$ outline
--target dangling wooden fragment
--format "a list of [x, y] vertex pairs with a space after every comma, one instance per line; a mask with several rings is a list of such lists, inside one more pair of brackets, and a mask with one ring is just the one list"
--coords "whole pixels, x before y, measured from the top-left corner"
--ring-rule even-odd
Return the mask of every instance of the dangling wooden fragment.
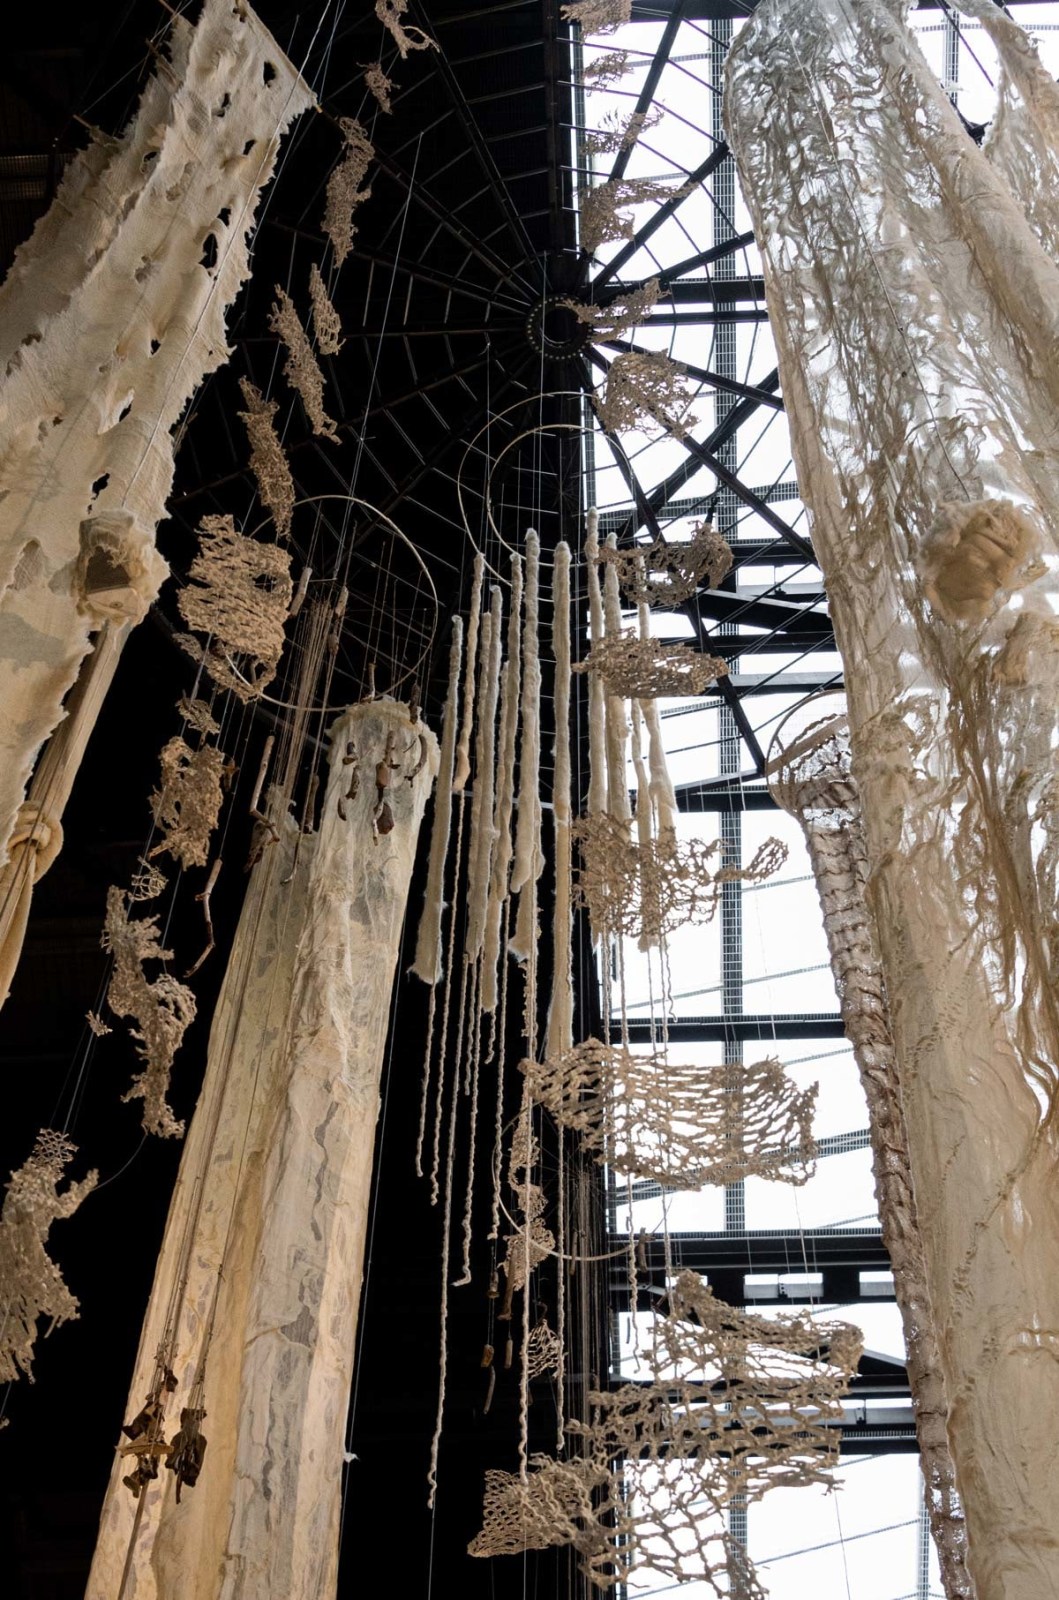
[[114, 960], [106, 1001], [115, 1015], [131, 1018], [137, 1025], [129, 1031], [145, 1068], [134, 1079], [123, 1100], [143, 1099], [143, 1125], [146, 1131], [164, 1137], [179, 1137], [185, 1125], [175, 1119], [167, 1100], [173, 1058], [197, 1010], [194, 993], [165, 970], [151, 980], [143, 969], [147, 961], [171, 961], [172, 951], [161, 948], [157, 916], [132, 921], [128, 914], [128, 896], [118, 887], [109, 888], [102, 944]]
[[417, 27], [406, 26], [403, 21], [408, 8], [408, 0], [376, 0], [376, 15], [390, 33], [403, 59], [411, 52], [438, 48], [437, 43]]
[[78, 1301], [66, 1287], [59, 1269], [47, 1254], [46, 1245], [52, 1222], [71, 1216], [96, 1185], [98, 1176], [95, 1170], [60, 1194], [58, 1187], [77, 1147], [64, 1135], [50, 1129], [39, 1132], [31, 1155], [9, 1178], [0, 1219], [0, 1383], [9, 1383], [23, 1373], [33, 1382], [32, 1364], [40, 1317], [49, 1319], [45, 1333], [78, 1316]]
[[256, 481], [260, 498], [271, 514], [278, 538], [289, 537], [295, 498], [295, 489], [287, 458], [275, 429], [274, 418], [279, 408], [277, 402], [267, 400], [250, 380], [244, 377], [240, 381], [240, 387], [247, 409], [238, 413], [245, 426], [251, 450], [250, 467]]
[[340, 317], [331, 300], [318, 267], [314, 261], [310, 268], [309, 280], [311, 301], [313, 309], [313, 326], [318, 348], [323, 355], [330, 356], [339, 353], [345, 343]]
[[[243, 701], [256, 697], [273, 679], [286, 641], [284, 629], [293, 592], [289, 553], [276, 545], [265, 544], [237, 532], [231, 515], [205, 517], [200, 528], [200, 548], [190, 567], [187, 585], [179, 592], [178, 607], [188, 626], [211, 637], [209, 648], [194, 642], [182, 641], [220, 687], [232, 690]], [[231, 660], [232, 656], [246, 659], [237, 664]]]
[[359, 121], [344, 117], [339, 120], [345, 143], [344, 154], [331, 173], [327, 185], [325, 210], [321, 226], [332, 245], [336, 265], [341, 266], [348, 255], [356, 232], [352, 219], [355, 209], [371, 197], [371, 186], [361, 186], [376, 152]]
[[324, 379], [304, 327], [292, 300], [280, 286], [275, 285], [276, 301], [270, 314], [269, 326], [282, 340], [288, 352], [284, 365], [284, 376], [301, 398], [314, 434], [335, 441], [339, 438], [337, 425], [326, 411], [324, 401]]

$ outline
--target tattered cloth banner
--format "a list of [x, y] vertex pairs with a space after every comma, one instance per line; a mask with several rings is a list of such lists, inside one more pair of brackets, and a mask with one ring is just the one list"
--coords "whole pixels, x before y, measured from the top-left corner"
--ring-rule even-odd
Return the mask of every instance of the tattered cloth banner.
[[[177, 1500], [164, 1470], [134, 1498], [124, 1483], [129, 1456], [118, 1457], [111, 1479], [87, 1595], [98, 1600], [327, 1600], [336, 1586], [341, 1468], [362, 1273], [380, 1082], [400, 936], [419, 828], [439, 759], [435, 738], [398, 703], [381, 699], [351, 708], [331, 729], [334, 759], [317, 835], [300, 835], [288, 819], [254, 871], [213, 1024], [205, 1082], [185, 1148], [130, 1389], [128, 1417], [141, 1411], [160, 1358], [177, 1380], [167, 1399], [163, 1437], [170, 1443], [182, 1414], [199, 1404], [207, 1443], [197, 1484]], [[353, 787], [342, 758], [351, 746], [357, 751], [361, 780]], [[383, 832], [377, 813], [384, 802], [392, 825]], [[386, 764], [382, 795], [372, 778]]]
[[1059, 883], [1059, 621], [1059, 275], [1007, 184], [967, 135], [892, 0], [765, 0], [736, 41], [729, 64], [726, 120], [761, 249], [795, 461], [846, 671], [853, 763], [866, 825], [870, 890], [901, 1086], [918, 1220], [950, 1412], [948, 1434], [969, 1532], [969, 1563], [980, 1600], [1036, 1600], [1059, 1591], [1059, 1480], [1054, 1471], [1054, 1417], [1059, 1410], [1059, 1044], [1057, 902]]
[[[119, 139], [98, 138], [69, 168], [53, 205], [17, 256], [0, 300], [0, 623], [0, 861], [5, 856], [37, 752], [63, 717], [62, 703], [90, 649], [90, 636], [105, 623], [120, 634], [143, 617], [167, 572], [153, 542], [173, 477], [173, 428], [201, 379], [228, 359], [223, 314], [249, 273], [248, 236], [285, 127], [313, 101], [311, 91], [243, 0], [207, 0], [195, 28], [174, 19], [169, 59], [149, 82], [134, 121]], [[39, 800], [55, 822], [62, 812]]]

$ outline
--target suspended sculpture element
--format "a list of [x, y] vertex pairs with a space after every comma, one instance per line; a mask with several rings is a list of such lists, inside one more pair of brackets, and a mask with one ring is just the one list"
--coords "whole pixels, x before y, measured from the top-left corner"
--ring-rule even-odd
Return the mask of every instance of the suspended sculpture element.
[[555, 1236], [544, 1222], [545, 1200], [544, 1191], [533, 1175], [540, 1165], [540, 1148], [532, 1124], [532, 1117], [528, 1107], [521, 1115], [512, 1134], [507, 1177], [514, 1199], [513, 1211], [517, 1214], [518, 1230], [505, 1236], [506, 1253], [502, 1263], [506, 1284], [504, 1311], [509, 1317], [513, 1294], [525, 1288], [531, 1274], [556, 1248]]
[[116, 1015], [133, 1019], [137, 1026], [130, 1031], [145, 1069], [135, 1077], [123, 1100], [143, 1099], [143, 1124], [146, 1131], [166, 1138], [182, 1135], [185, 1125], [174, 1117], [167, 1100], [173, 1058], [197, 1010], [194, 993], [166, 970], [150, 979], [144, 969], [147, 962], [172, 960], [172, 950], [162, 949], [157, 916], [133, 920], [129, 916], [127, 895], [118, 887], [109, 888], [102, 946], [114, 958], [106, 1002]]
[[351, 118], [340, 118], [340, 125], [345, 144], [343, 157], [335, 167], [328, 180], [322, 230], [331, 242], [336, 265], [341, 266], [349, 253], [356, 230], [352, 220], [355, 209], [371, 197], [371, 186], [361, 186], [376, 152], [360, 123]]
[[603, 89], [620, 80], [631, 70], [629, 64], [629, 52], [624, 50], [616, 50], [597, 57], [585, 65], [583, 72], [584, 83], [588, 89]]
[[[654, 106], [648, 111], [625, 113], [616, 110], [604, 114], [599, 127], [589, 131], [585, 138], [585, 147], [588, 154], [596, 156], [629, 149], [638, 141], [643, 132], [657, 125], [663, 114], [662, 106]], [[656, 282], [654, 299], [658, 298], [658, 288]]]
[[653, 942], [683, 926], [707, 924], [717, 912], [724, 883], [733, 881], [756, 882], [767, 878], [786, 861], [787, 848], [774, 838], [765, 841], [745, 868], [717, 866], [722, 842], [657, 838], [633, 841], [626, 824], [605, 813], [595, 818], [583, 817], [574, 823], [573, 834], [582, 856], [575, 889], [578, 902], [589, 910], [594, 926]]
[[376, 0], [376, 15], [392, 36], [402, 59], [406, 59], [410, 52], [438, 48], [437, 44], [419, 28], [405, 25], [403, 19], [407, 11], [409, 0]]
[[631, 0], [574, 0], [560, 7], [562, 21], [579, 25], [584, 35], [595, 36], [608, 33], [629, 22], [631, 17]]
[[645, 603], [651, 608], [674, 609], [691, 599], [703, 585], [711, 589], [717, 588], [732, 567], [733, 553], [726, 540], [707, 522], [694, 526], [689, 539], [680, 541], [657, 538], [646, 544], [623, 549], [606, 546], [600, 549], [599, 559], [616, 569], [623, 593], [635, 604]]
[[926, 1489], [925, 1500], [946, 1595], [953, 1600], [974, 1600], [975, 1589], [967, 1565], [967, 1529], [946, 1432], [949, 1411], [912, 1186], [908, 1144], [886, 994], [868, 902], [868, 852], [857, 786], [852, 774], [846, 716], [841, 711], [815, 722], [790, 741], [781, 738], [783, 751], [769, 766], [770, 793], [801, 823], [815, 876], [845, 1032], [852, 1045], [868, 1107], [875, 1182], [882, 1232], [894, 1277], [895, 1297], [902, 1316], [909, 1386], [914, 1403], [917, 1440]]
[[95, 711], [129, 627], [144, 615], [167, 571], [153, 544], [173, 475], [173, 430], [201, 379], [228, 359], [223, 315], [249, 273], [248, 238], [262, 189], [271, 176], [282, 132], [312, 101], [312, 93], [243, 0], [207, 0], [194, 27], [178, 16], [171, 27], [169, 60], [148, 84], [135, 119], [119, 139], [98, 139], [68, 167], [55, 202], [18, 255], [0, 294], [0, 361], [6, 366], [0, 420], [0, 851], [5, 852], [36, 754], [62, 718], [62, 704], [102, 624], [113, 630], [93, 692], [82, 699], [82, 719]]
[[605, 305], [599, 306], [570, 299], [563, 300], [561, 304], [574, 313], [578, 320], [592, 328], [594, 339], [604, 341], [617, 338], [630, 331], [644, 321], [663, 294], [659, 281], [656, 277], [640, 288], [623, 295]]
[[[331, 729], [332, 764], [316, 834], [303, 832], [286, 816], [282, 791], [267, 804], [279, 839], [255, 867], [211, 1032], [206, 1079], [186, 1145], [130, 1390], [130, 1414], [153, 1392], [164, 1402], [169, 1454], [177, 1438], [187, 1488], [178, 1505], [161, 1475], [134, 1500], [121, 1480], [128, 1468], [115, 1461], [88, 1591], [90, 1600], [192, 1596], [207, 1600], [324, 1600], [335, 1593], [342, 1461], [371, 1185], [372, 1159], [391, 992], [418, 829], [438, 760], [434, 737], [401, 704], [380, 699], [353, 707]], [[392, 827], [378, 834], [376, 769], [386, 762]], [[193, 1491], [185, 1463], [194, 1461], [200, 1412], [207, 1418], [208, 1443]], [[343, 758], [351, 742], [359, 753], [362, 779], [353, 792]], [[171, 1392], [155, 1382], [159, 1354], [176, 1379]]]
[[284, 377], [300, 396], [314, 434], [336, 442], [339, 438], [337, 425], [327, 413], [324, 398], [324, 379], [311, 344], [295, 305], [285, 290], [275, 285], [276, 301], [270, 313], [269, 325], [286, 346], [287, 354], [284, 365]]
[[161, 779], [151, 801], [153, 817], [163, 836], [150, 852], [152, 857], [163, 852], [170, 854], [184, 869], [207, 864], [210, 837], [217, 824], [223, 800], [224, 752], [214, 745], [202, 744], [193, 750], [182, 736], [176, 736], [165, 745], [160, 754]]
[[295, 501], [295, 490], [289, 464], [273, 420], [279, 408], [278, 402], [267, 400], [246, 377], [240, 380], [240, 387], [247, 410], [238, 413], [246, 428], [251, 450], [250, 467], [256, 481], [259, 497], [271, 514], [278, 539], [289, 537]]
[[895, 6], [882, 0], [838, 8], [822, 0], [766, 0], [737, 38], [729, 63], [727, 122], [762, 253], [794, 457], [846, 670], [853, 760], [864, 816], [871, 895], [899, 1075], [918, 1221], [950, 1413], [947, 1433], [967, 1518], [968, 1560], [980, 1600], [1030, 1600], [1059, 1589], [1059, 1498], [1048, 1419], [1059, 1406], [1053, 1330], [1059, 1327], [1058, 1016], [1056, 1005], [1056, 662], [1059, 657], [1059, 448], [1059, 273], [997, 169], [974, 147]]
[[329, 296], [318, 267], [314, 261], [309, 270], [310, 294], [313, 310], [313, 326], [318, 348], [323, 355], [331, 356], [339, 353], [345, 343], [340, 317]]
[[82, 1181], [70, 1184], [61, 1195], [58, 1187], [77, 1148], [63, 1134], [46, 1129], [38, 1134], [31, 1156], [9, 1177], [0, 1219], [0, 1382], [9, 1383], [24, 1373], [32, 1383], [32, 1362], [40, 1317], [49, 1319], [45, 1333], [78, 1316], [79, 1303], [66, 1287], [58, 1267], [47, 1254], [46, 1245], [52, 1222], [71, 1216], [98, 1181], [94, 1169]]
[[366, 65], [363, 73], [365, 85], [373, 96], [382, 112], [388, 115], [392, 114], [391, 94], [396, 84], [386, 75], [380, 63], [376, 62]]
[[596, 397], [595, 406], [602, 425], [610, 434], [654, 426], [677, 438], [684, 438], [697, 421], [689, 412], [692, 399], [685, 370], [663, 352], [647, 353], [635, 351], [620, 354], [610, 363], [602, 396]]
[[208, 646], [185, 640], [185, 647], [202, 662], [213, 680], [245, 701], [255, 698], [272, 682], [286, 641], [284, 631], [293, 592], [288, 551], [238, 533], [230, 515], [204, 517], [199, 532], [199, 550], [189, 567], [188, 582], [177, 597], [181, 615], [190, 627], [209, 636]]
[[579, 672], [590, 671], [601, 676], [611, 694], [632, 699], [641, 699], [702, 694], [706, 688], [728, 672], [727, 662], [722, 658], [707, 655], [679, 644], [665, 645], [648, 638], [641, 638], [624, 631], [618, 638], [607, 637], [593, 644], [587, 657], [573, 669]]
[[482, 1532], [469, 1547], [472, 1555], [519, 1553], [524, 1549], [572, 1545], [581, 1557], [581, 1569], [600, 1589], [623, 1585], [636, 1572], [650, 1570], [679, 1582], [693, 1577], [726, 1597], [733, 1572], [743, 1581], [740, 1592], [764, 1597], [747, 1557], [718, 1522], [730, 1505], [758, 1502], [770, 1488], [827, 1484], [838, 1456], [842, 1400], [861, 1353], [861, 1332], [847, 1324], [814, 1322], [810, 1317], [761, 1318], [720, 1303], [696, 1274], [683, 1270], [669, 1294], [668, 1313], [654, 1318], [650, 1382], [588, 1394], [589, 1421], [569, 1425], [584, 1454], [564, 1462], [534, 1456], [525, 1475], [488, 1472]]
[[581, 1146], [599, 1162], [637, 1179], [651, 1179], [667, 1187], [691, 1189], [732, 1183], [754, 1175], [801, 1185], [812, 1175], [814, 1143], [811, 1129], [817, 1087], [800, 1092], [773, 1058], [750, 1065], [697, 1066], [671, 1062], [664, 1051], [630, 1049], [590, 1039], [559, 1055], [521, 1064], [531, 1096], [567, 1127], [581, 1134]]
[[583, 191], [581, 198], [580, 221], [581, 246], [590, 256], [606, 243], [621, 240], [631, 240], [634, 236], [633, 207], [647, 203], [655, 203], [671, 197], [673, 191], [655, 180], [622, 178], [608, 181]]

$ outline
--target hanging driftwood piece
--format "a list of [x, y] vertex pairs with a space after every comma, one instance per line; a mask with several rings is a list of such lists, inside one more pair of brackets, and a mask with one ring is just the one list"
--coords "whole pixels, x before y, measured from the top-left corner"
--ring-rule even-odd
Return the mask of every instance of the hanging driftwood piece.
[[625, 632], [617, 638], [607, 637], [592, 645], [587, 658], [572, 669], [578, 672], [590, 671], [602, 678], [611, 694], [626, 698], [639, 699], [700, 694], [719, 678], [728, 675], [727, 661], [679, 644], [666, 645]]
[[603, 396], [596, 396], [595, 405], [601, 422], [608, 432], [614, 433], [643, 427], [652, 422], [676, 438], [684, 438], [697, 419], [688, 414], [691, 400], [685, 370], [664, 353], [625, 352], [618, 355], [608, 369]]
[[295, 499], [295, 489], [288, 461], [274, 424], [279, 403], [265, 399], [253, 383], [243, 376], [240, 380], [240, 387], [247, 410], [238, 413], [245, 426], [251, 449], [250, 467], [256, 481], [260, 498], [271, 514], [278, 538], [289, 536]]
[[402, 58], [406, 59], [410, 52], [438, 48], [437, 44], [419, 28], [405, 25], [403, 20], [408, 8], [408, 0], [376, 0], [376, 15], [392, 36]]
[[[188, 626], [211, 637], [209, 647], [190, 641], [181, 641], [201, 661], [214, 681], [246, 701], [255, 697], [273, 680], [285, 643], [284, 627], [293, 595], [289, 554], [278, 546], [262, 543], [236, 531], [231, 515], [205, 517], [200, 527], [200, 548], [189, 569], [187, 585], [179, 592], [178, 606]], [[232, 656], [245, 658], [237, 671]]]
[[572, 3], [561, 5], [560, 12], [563, 21], [578, 24], [586, 36], [595, 36], [608, 33], [629, 22], [631, 17], [631, 0], [572, 0]]
[[318, 266], [313, 262], [309, 272], [310, 294], [313, 310], [313, 325], [318, 348], [326, 356], [335, 355], [341, 350], [345, 342], [340, 317], [329, 296]]
[[338, 439], [337, 423], [327, 414], [324, 402], [324, 379], [304, 327], [293, 302], [283, 289], [276, 285], [275, 290], [277, 298], [270, 314], [269, 326], [282, 340], [288, 352], [284, 365], [284, 376], [301, 398], [314, 434], [334, 441]]
[[8, 1383], [24, 1373], [32, 1382], [32, 1362], [39, 1318], [48, 1318], [48, 1331], [78, 1316], [78, 1302], [65, 1285], [61, 1273], [45, 1249], [52, 1222], [71, 1216], [98, 1181], [95, 1170], [59, 1194], [65, 1168], [76, 1152], [76, 1145], [55, 1130], [42, 1130], [27, 1161], [10, 1175], [0, 1218], [0, 1383]]
[[707, 522], [695, 526], [687, 541], [669, 541], [657, 538], [646, 544], [623, 550], [606, 545], [599, 549], [599, 559], [616, 569], [623, 593], [634, 603], [642, 602], [653, 608], [672, 609], [692, 598], [701, 586], [716, 588], [731, 569], [734, 555], [727, 541]]
[[340, 266], [348, 256], [356, 230], [352, 220], [355, 209], [371, 197], [371, 186], [361, 186], [376, 152], [359, 121], [343, 117], [339, 120], [345, 143], [344, 154], [331, 173], [327, 184], [325, 212], [322, 221], [322, 230], [331, 242], [336, 264]]
[[723, 885], [730, 881], [758, 882], [773, 874], [787, 858], [787, 847], [775, 838], [764, 841], [747, 867], [715, 865], [722, 852], [721, 841], [677, 840], [670, 837], [632, 841], [625, 822], [603, 813], [593, 818], [582, 817], [573, 826], [574, 839], [582, 856], [575, 891], [577, 901], [588, 909], [595, 927], [653, 942], [683, 926], [709, 923], [718, 909]]
[[391, 93], [397, 85], [385, 73], [379, 61], [365, 66], [363, 75], [366, 86], [375, 99], [382, 112], [388, 115], [392, 113]]
[[747, 1065], [700, 1066], [671, 1062], [664, 1051], [633, 1051], [591, 1039], [544, 1061], [521, 1063], [531, 1095], [567, 1127], [579, 1133], [584, 1147], [598, 1161], [637, 1178], [652, 1179], [667, 1187], [697, 1189], [706, 1184], [724, 1185], [755, 1175], [801, 1185], [813, 1174], [812, 1118], [817, 1088], [800, 1091], [774, 1058]]
[[211, 836], [217, 824], [223, 799], [224, 752], [215, 746], [204, 744], [193, 750], [181, 736], [175, 736], [160, 751], [161, 783], [150, 799], [154, 821], [164, 835], [150, 852], [151, 857], [167, 851], [184, 869], [207, 864]]
[[161, 947], [157, 916], [132, 921], [129, 917], [127, 896], [119, 887], [109, 888], [102, 945], [113, 956], [113, 968], [107, 992], [107, 1003], [118, 1016], [130, 1018], [137, 1024], [130, 1032], [145, 1069], [135, 1077], [123, 1100], [142, 1099], [144, 1130], [167, 1138], [182, 1135], [184, 1124], [176, 1120], [167, 1102], [172, 1061], [188, 1027], [197, 1013], [194, 993], [165, 970], [151, 980], [144, 971], [145, 962], [172, 960], [172, 952]]
[[619, 338], [639, 325], [648, 317], [651, 310], [663, 295], [659, 280], [655, 278], [641, 288], [619, 297], [603, 306], [590, 305], [573, 299], [562, 300], [562, 305], [573, 312], [578, 320], [592, 327], [594, 338], [604, 341]]
[[605, 243], [620, 240], [631, 240], [634, 236], [633, 207], [656, 202], [672, 197], [673, 189], [655, 180], [622, 178], [608, 181], [587, 190], [582, 194], [580, 223], [582, 248], [591, 255]]
[[[206, 0], [193, 27], [182, 16], [173, 19], [168, 56], [146, 88], [135, 117], [117, 139], [96, 139], [66, 167], [58, 195], [18, 255], [0, 291], [0, 702], [0, 862], [40, 748], [67, 715], [69, 690], [83, 670], [93, 671], [93, 688], [77, 712], [81, 732], [91, 725], [129, 628], [144, 616], [167, 572], [153, 540], [172, 484], [176, 425], [200, 382], [229, 358], [224, 314], [249, 274], [249, 240], [261, 192], [270, 178], [283, 131], [313, 101], [311, 92], [248, 4]], [[57, 822], [60, 816], [67, 785], [57, 783], [47, 807]], [[76, 771], [82, 740], [67, 740], [67, 769]], [[111, 630], [103, 648], [101, 625]]]

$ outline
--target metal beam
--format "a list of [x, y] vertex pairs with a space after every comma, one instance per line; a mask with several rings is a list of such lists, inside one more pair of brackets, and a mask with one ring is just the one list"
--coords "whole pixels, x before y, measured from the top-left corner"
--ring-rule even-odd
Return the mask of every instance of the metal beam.
[[[812, 1014], [744, 1015], [738, 1018], [726, 1018], [719, 1016], [677, 1018], [666, 1023], [666, 1038], [672, 1044], [735, 1041], [770, 1042], [775, 1040], [845, 1038], [843, 1020], [837, 1013]], [[636, 1044], [657, 1044], [661, 1025], [647, 1020], [630, 1019], [627, 1024], [629, 1042]], [[611, 1027], [612, 1042], [620, 1043], [623, 1037], [621, 1024], [613, 1023]]]
[[[675, 0], [639, 94], [632, 117], [643, 117], [651, 108], [660, 79], [667, 63], [684, 15], [686, 0]], [[609, 175], [608, 181], [619, 179], [624, 175], [636, 140], [618, 151]]]

